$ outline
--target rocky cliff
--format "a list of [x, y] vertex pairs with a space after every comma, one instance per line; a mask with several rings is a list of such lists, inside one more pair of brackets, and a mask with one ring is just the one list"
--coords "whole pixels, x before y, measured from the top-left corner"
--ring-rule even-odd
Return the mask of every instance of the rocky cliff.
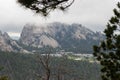
[[43, 48], [47, 46], [54, 48], [61, 48], [59, 49], [72, 52], [91, 53], [92, 51], [92, 46], [96, 44], [99, 44], [100, 40], [104, 39], [102, 34], [98, 32], [94, 32], [91, 30], [85, 27], [80, 24], [67, 24], [55, 22], [56, 23], [51, 23], [43, 25], [39, 25], [39, 26], [29, 24], [25, 25], [21, 34], [20, 41], [19, 39], [20, 44], [24, 45], [25, 46], [33, 47], [38, 48]]
[[12, 40], [6, 32], [4, 33], [3, 34], [0, 30], [0, 49], [1, 51], [12, 52], [19, 52], [24, 53], [22, 52], [27, 52], [27, 50], [25, 50], [21, 47], [19, 46], [15, 40]]

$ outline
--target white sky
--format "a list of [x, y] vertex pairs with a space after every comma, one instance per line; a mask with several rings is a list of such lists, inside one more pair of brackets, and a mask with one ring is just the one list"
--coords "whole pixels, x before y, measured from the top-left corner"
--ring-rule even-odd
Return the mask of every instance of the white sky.
[[64, 13], [60, 11], [58, 11], [52, 12], [50, 16], [46, 18], [40, 16], [33, 13], [32, 11], [24, 9], [23, 7], [20, 7], [20, 5], [16, 3], [16, 0], [0, 0], [0, 30], [2, 30], [4, 32], [8, 32], [13, 35], [19, 35], [24, 25], [28, 23], [39, 23], [37, 24], [53, 22], [58, 22], [73, 23], [79, 23], [95, 31], [103, 31], [103, 28], [104, 30], [106, 24], [110, 18], [113, 14], [112, 10], [116, 7], [116, 3], [120, 0], [75, 0], [75, 3], [70, 7], [68, 11]]

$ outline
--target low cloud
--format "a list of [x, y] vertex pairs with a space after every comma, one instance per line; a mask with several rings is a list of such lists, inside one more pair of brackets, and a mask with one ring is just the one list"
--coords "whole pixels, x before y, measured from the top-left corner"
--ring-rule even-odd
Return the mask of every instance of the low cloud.
[[[82, 24], [91, 29], [95, 31], [103, 31], [107, 22], [113, 14], [112, 10], [116, 7], [116, 5], [119, 0], [87, 0], [75, 0], [75, 3], [70, 7], [66, 13], [64, 13], [60, 11], [56, 11], [51, 13], [51, 14], [48, 18], [44, 18], [38, 15], [35, 15], [32, 11], [28, 10], [26, 10], [22, 7], [16, 3], [16, 0], [0, 0], [0, 30], [7, 32], [15, 32], [19, 33], [21, 32], [24, 25], [28, 23], [42, 23], [57, 22], [73, 23], [75, 23], [73, 22]], [[99, 26], [99, 30], [98, 28]]]

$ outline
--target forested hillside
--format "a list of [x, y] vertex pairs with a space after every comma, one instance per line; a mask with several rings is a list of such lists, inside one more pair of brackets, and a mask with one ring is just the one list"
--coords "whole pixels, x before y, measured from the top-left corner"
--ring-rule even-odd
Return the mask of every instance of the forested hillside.
[[[10, 80], [39, 80], [43, 75], [44, 77], [44, 67], [43, 67], [38, 59], [37, 55], [29, 54], [22, 54], [14, 53], [0, 52], [0, 66], [4, 67], [3, 68], [1, 72], [0, 73], [1, 75], [5, 75], [4, 74], [8, 76]], [[56, 80], [57, 80], [57, 78], [56, 74], [57, 76], [59, 71], [60, 72], [59, 76], [60, 74], [64, 79], [62, 80], [71, 80], [69, 79], [76, 80], [100, 80], [100, 67], [98, 63], [91, 63], [87, 61], [77, 61], [65, 58], [66, 57], [51, 57], [50, 61], [51, 67], [51, 80], [55, 79]]]

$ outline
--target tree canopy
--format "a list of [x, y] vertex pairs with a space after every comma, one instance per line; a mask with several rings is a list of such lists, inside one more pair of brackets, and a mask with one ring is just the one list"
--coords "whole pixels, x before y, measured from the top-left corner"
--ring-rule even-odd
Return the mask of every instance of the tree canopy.
[[94, 46], [94, 55], [100, 63], [102, 66], [101, 73], [102, 71], [102, 79], [105, 80], [120, 80], [120, 2], [118, 2], [117, 7], [119, 8], [116, 8], [112, 11], [114, 11], [114, 16], [112, 17], [111, 18], [108, 23], [107, 26], [108, 27], [104, 30], [105, 36], [106, 34], [106, 39], [104, 41], [103, 40], [99, 46]]
[[44, 16], [47, 16], [50, 12], [55, 10], [58, 9], [65, 11], [63, 10], [65, 10], [73, 4], [74, 0], [17, 0], [18, 4], [19, 3], [26, 8], [30, 9], [34, 11], [36, 12], [34, 13], [39, 13]]

